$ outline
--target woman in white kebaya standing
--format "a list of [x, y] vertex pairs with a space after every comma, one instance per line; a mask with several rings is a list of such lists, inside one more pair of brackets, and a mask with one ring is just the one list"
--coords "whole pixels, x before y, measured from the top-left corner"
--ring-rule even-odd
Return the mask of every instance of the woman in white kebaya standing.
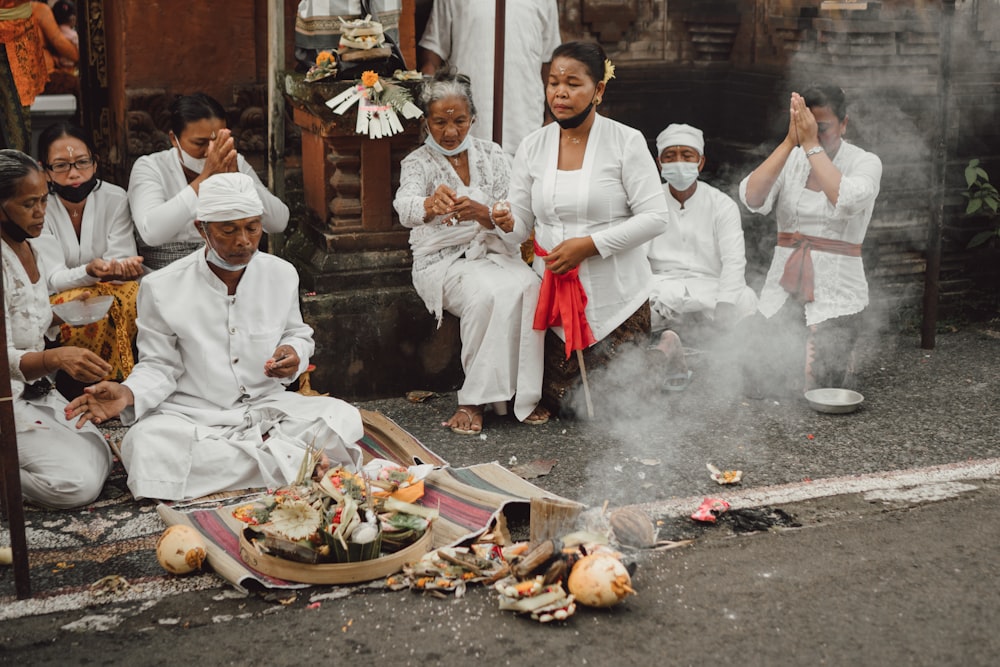
[[519, 244], [504, 239], [493, 223], [493, 206], [507, 199], [510, 176], [510, 163], [499, 145], [472, 137], [469, 131], [476, 115], [468, 78], [441, 70], [423, 88], [420, 100], [426, 115], [427, 140], [402, 161], [399, 189], [393, 202], [403, 225], [411, 228], [414, 286], [429, 310], [440, 321], [444, 310], [459, 317], [465, 382], [458, 393], [458, 409], [444, 425], [463, 435], [481, 432], [485, 405], [495, 404], [501, 414], [506, 411], [506, 402], [512, 399], [516, 419], [538, 425], [548, 420], [548, 414], [538, 406], [542, 376], [543, 333], [531, 328], [540, 281], [521, 259]]
[[289, 218], [289, 211], [286, 205], [268, 191], [247, 161], [237, 152], [232, 134], [226, 126], [225, 111], [217, 101], [203, 92], [176, 98], [170, 106], [171, 126], [171, 148], [138, 158], [132, 169], [128, 190], [132, 214], [138, 237], [140, 253], [149, 269], [158, 269], [205, 246], [194, 225], [200, 183], [213, 174], [238, 171], [251, 177], [263, 205], [262, 224], [266, 234], [284, 231]]

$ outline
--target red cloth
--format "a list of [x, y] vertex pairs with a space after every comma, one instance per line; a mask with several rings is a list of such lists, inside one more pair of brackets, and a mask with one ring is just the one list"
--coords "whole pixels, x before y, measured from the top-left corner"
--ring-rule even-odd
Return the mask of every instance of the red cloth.
[[814, 271], [811, 253], [814, 249], [821, 252], [858, 257], [861, 257], [861, 244], [853, 244], [838, 240], [806, 235], [799, 233], [778, 232], [777, 246], [795, 248], [787, 261], [779, 283], [791, 296], [804, 303], [814, 301]]
[[[579, 279], [579, 266], [563, 274], [556, 274], [546, 268], [544, 272], [533, 324], [533, 330], [545, 330], [553, 326], [560, 326], [564, 327], [566, 356], [568, 359], [574, 350], [582, 350], [597, 342], [591, 330], [585, 314], [587, 296]], [[549, 253], [534, 242], [534, 251], [537, 256], [544, 258]]]

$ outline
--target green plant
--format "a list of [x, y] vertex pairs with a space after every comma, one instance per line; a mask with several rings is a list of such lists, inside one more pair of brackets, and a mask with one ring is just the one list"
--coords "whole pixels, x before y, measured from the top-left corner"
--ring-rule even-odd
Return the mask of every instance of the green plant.
[[992, 229], [981, 231], [974, 235], [968, 243], [966, 247], [971, 248], [982, 245], [994, 237], [1000, 237], [1000, 193], [995, 186], [990, 183], [988, 173], [981, 167], [979, 159], [971, 159], [965, 170], [965, 178], [968, 189], [962, 194], [967, 200], [966, 215], [982, 214], [989, 215], [994, 218]]

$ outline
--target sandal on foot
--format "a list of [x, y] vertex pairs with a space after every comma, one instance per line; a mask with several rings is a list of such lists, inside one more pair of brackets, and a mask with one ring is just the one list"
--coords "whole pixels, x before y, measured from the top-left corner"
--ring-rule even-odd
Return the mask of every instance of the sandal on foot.
[[667, 376], [662, 387], [666, 391], [672, 391], [677, 392], [684, 391], [690, 383], [693, 372], [694, 371], [689, 370], [672, 374]]
[[550, 414], [548, 410], [541, 406], [537, 406], [528, 417], [524, 418], [524, 423], [535, 426], [546, 424], [550, 418]]
[[[475, 409], [471, 410], [465, 407], [459, 407], [455, 414], [461, 413], [467, 416], [469, 421], [469, 428], [463, 428], [457, 425], [451, 425], [450, 428], [454, 433], [464, 435], [476, 435], [482, 432], [482, 421], [483, 413], [481, 408], [477, 410]], [[477, 416], [479, 419], [479, 429], [475, 428]], [[449, 422], [444, 422], [444, 426], [449, 426]]]

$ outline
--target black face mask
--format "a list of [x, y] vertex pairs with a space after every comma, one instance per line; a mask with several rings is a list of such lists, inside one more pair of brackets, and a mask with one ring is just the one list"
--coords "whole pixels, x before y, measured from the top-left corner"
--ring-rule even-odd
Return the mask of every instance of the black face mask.
[[49, 188], [50, 192], [71, 203], [77, 203], [81, 202], [88, 197], [91, 192], [97, 187], [100, 182], [95, 173], [89, 180], [85, 181], [78, 186], [67, 186], [58, 184], [53, 181], [49, 181]]
[[13, 222], [10, 217], [5, 208], [3, 208], [4, 218], [0, 223], [0, 229], [15, 242], [22, 242], [29, 238], [29, 234], [22, 228]]
[[560, 119], [555, 117], [550, 108], [548, 110], [559, 126], [564, 129], [574, 129], [580, 126], [584, 122], [594, 106], [593, 101], [582, 111], [578, 114], [566, 119]]

